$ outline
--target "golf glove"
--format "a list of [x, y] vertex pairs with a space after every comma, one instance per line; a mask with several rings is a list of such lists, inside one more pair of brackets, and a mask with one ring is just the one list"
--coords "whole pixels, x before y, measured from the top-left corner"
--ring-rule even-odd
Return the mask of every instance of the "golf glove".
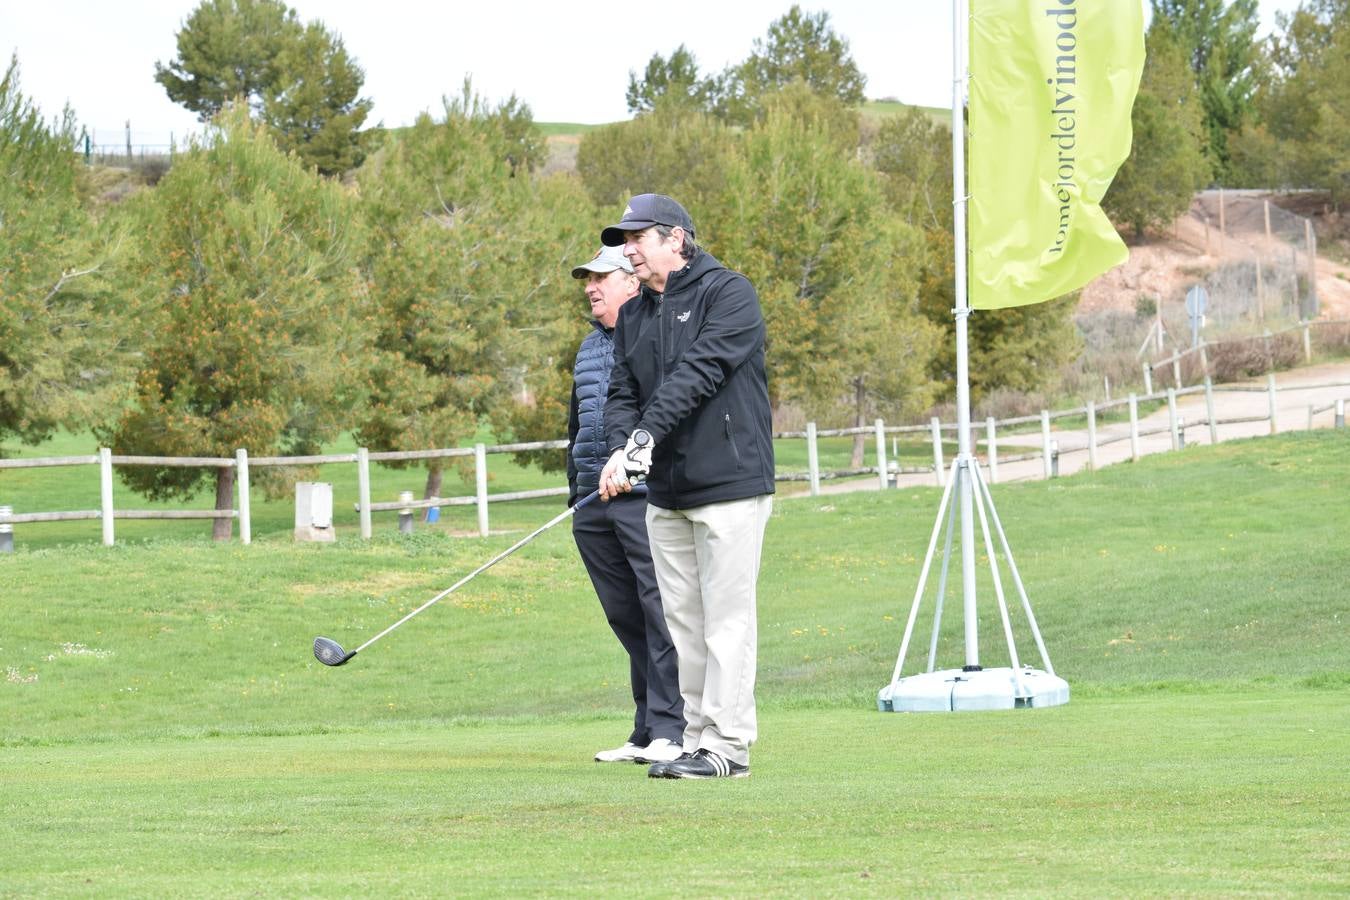
[[624, 459], [624, 468], [629, 475], [644, 475], [650, 472], [654, 442], [649, 432], [639, 427], [631, 434], [623, 451]]
[[628, 493], [631, 489], [631, 482], [625, 468], [626, 463], [624, 452], [621, 448], [613, 453], [602, 470], [600, 482], [600, 496], [603, 501], [607, 501], [611, 498], [621, 493]]

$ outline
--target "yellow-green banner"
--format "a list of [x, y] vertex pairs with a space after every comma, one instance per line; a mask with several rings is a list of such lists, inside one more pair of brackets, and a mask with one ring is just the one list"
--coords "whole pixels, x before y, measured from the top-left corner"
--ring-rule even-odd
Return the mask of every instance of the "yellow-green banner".
[[1104, 271], [1125, 261], [1129, 253], [1098, 204], [1131, 146], [1131, 111], [1145, 59], [1141, 0], [971, 0], [969, 128], [969, 301], [972, 308], [991, 309], [1038, 303], [1073, 291]]

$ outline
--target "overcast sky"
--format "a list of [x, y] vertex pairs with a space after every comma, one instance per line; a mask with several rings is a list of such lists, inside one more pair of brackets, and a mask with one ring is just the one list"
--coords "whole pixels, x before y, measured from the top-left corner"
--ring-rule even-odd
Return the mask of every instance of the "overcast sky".
[[[369, 124], [408, 125], [421, 110], [439, 111], [443, 94], [457, 95], [467, 74], [479, 94], [497, 102], [514, 93], [531, 106], [536, 121], [602, 123], [628, 118], [625, 95], [629, 70], [641, 71], [654, 53], [665, 55], [684, 42], [706, 74], [745, 58], [771, 22], [791, 7], [787, 0], [680, 0], [670, 5], [521, 0], [514, 2], [415, 2], [411, 0], [290, 0], [303, 21], [318, 19], [340, 35], [366, 75], [362, 95], [375, 101]], [[157, 146], [201, 129], [193, 114], [171, 102], [153, 78], [155, 62], [169, 63], [176, 55], [175, 34], [199, 0], [0, 0], [0, 50], [18, 54], [23, 91], [51, 118], [68, 102], [99, 144], [123, 144], [128, 119], [134, 145]], [[849, 41], [852, 55], [867, 78], [866, 95], [934, 107], [951, 104], [950, 3], [945, 0], [807, 0], [804, 10], [828, 10], [834, 30]], [[1274, 11], [1295, 9], [1299, 0], [1260, 0], [1264, 34], [1274, 26]]]

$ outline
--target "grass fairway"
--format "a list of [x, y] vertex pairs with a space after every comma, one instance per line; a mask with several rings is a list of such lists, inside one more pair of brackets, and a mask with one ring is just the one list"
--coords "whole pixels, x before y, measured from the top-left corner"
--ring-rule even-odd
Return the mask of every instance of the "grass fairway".
[[1036, 894], [1328, 893], [1346, 886], [1346, 710], [1343, 696], [1272, 689], [1088, 701], [1030, 715], [896, 716], [860, 710], [773, 711], [763, 718], [764, 743], [749, 781], [687, 783], [649, 780], [640, 766], [599, 766], [578, 757], [613, 737], [615, 723], [590, 720], [346, 730], [319, 735], [140, 741], [7, 750], [4, 888], [16, 894], [114, 893], [206, 896], [631, 894], [634, 886], [680, 880], [681, 895]]
[[[458, 539], [440, 531], [295, 547], [280, 530], [247, 547], [181, 539], [26, 549], [0, 560], [0, 749], [1, 753], [0, 895], [304, 896], [342, 892], [384, 895], [612, 895], [657, 889], [700, 896], [962, 894], [1332, 894], [1350, 891], [1350, 683], [1348, 613], [1350, 442], [1346, 432], [1326, 431], [1194, 448], [1055, 482], [998, 486], [995, 495], [1055, 665], [1075, 692], [1069, 706], [1004, 713], [897, 715], [874, 712], [875, 693], [889, 675], [938, 499], [931, 489], [779, 501], [766, 541], [760, 602], [760, 735], [746, 782], [651, 782], [639, 766], [597, 766], [589, 756], [627, 733], [625, 667], [563, 528], [547, 535], [339, 669], [320, 667], [308, 646], [321, 633], [352, 648], [515, 539]], [[982, 661], [1006, 664], [992, 600], [981, 595]], [[960, 665], [959, 617], [949, 611], [938, 665]], [[1034, 662], [1034, 647], [1014, 613], [1022, 658]]]

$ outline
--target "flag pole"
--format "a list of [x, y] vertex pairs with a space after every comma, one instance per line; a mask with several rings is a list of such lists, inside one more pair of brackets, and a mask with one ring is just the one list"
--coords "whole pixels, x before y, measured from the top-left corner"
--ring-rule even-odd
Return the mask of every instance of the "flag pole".
[[979, 670], [978, 629], [976, 611], [975, 553], [970, 467], [973, 461], [971, 440], [968, 353], [968, 319], [970, 312], [967, 291], [967, 200], [964, 137], [964, 114], [969, 75], [966, 47], [967, 0], [953, 0], [953, 80], [951, 121], [954, 221], [954, 250], [956, 370], [956, 392], [958, 424], [958, 454], [955, 469], [958, 482], [965, 660], [965, 670]]
[[[883, 711], [939, 711], [1024, 708], [1059, 705], [1069, 700], [1068, 684], [1054, 674], [988, 486], [983, 482], [973, 450], [970, 409], [968, 319], [971, 313], [968, 296], [967, 204], [965, 141], [965, 109], [970, 77], [966, 35], [969, 0], [952, 0], [953, 26], [952, 162], [953, 166], [954, 309], [958, 454], [952, 465], [952, 476], [942, 497], [890, 683], [877, 692], [878, 708]], [[963, 668], [935, 671], [936, 650], [941, 620], [942, 598], [951, 553], [952, 517], [959, 517], [965, 662]], [[980, 665], [976, 584], [977, 548], [974, 529], [977, 502], [983, 540], [1012, 667], [987, 669]], [[948, 531], [928, 665], [925, 673], [900, 677], [945, 516]], [[993, 541], [996, 532], [1047, 672], [1021, 666], [1015, 646]], [[954, 492], [956, 503], [948, 504]]]

